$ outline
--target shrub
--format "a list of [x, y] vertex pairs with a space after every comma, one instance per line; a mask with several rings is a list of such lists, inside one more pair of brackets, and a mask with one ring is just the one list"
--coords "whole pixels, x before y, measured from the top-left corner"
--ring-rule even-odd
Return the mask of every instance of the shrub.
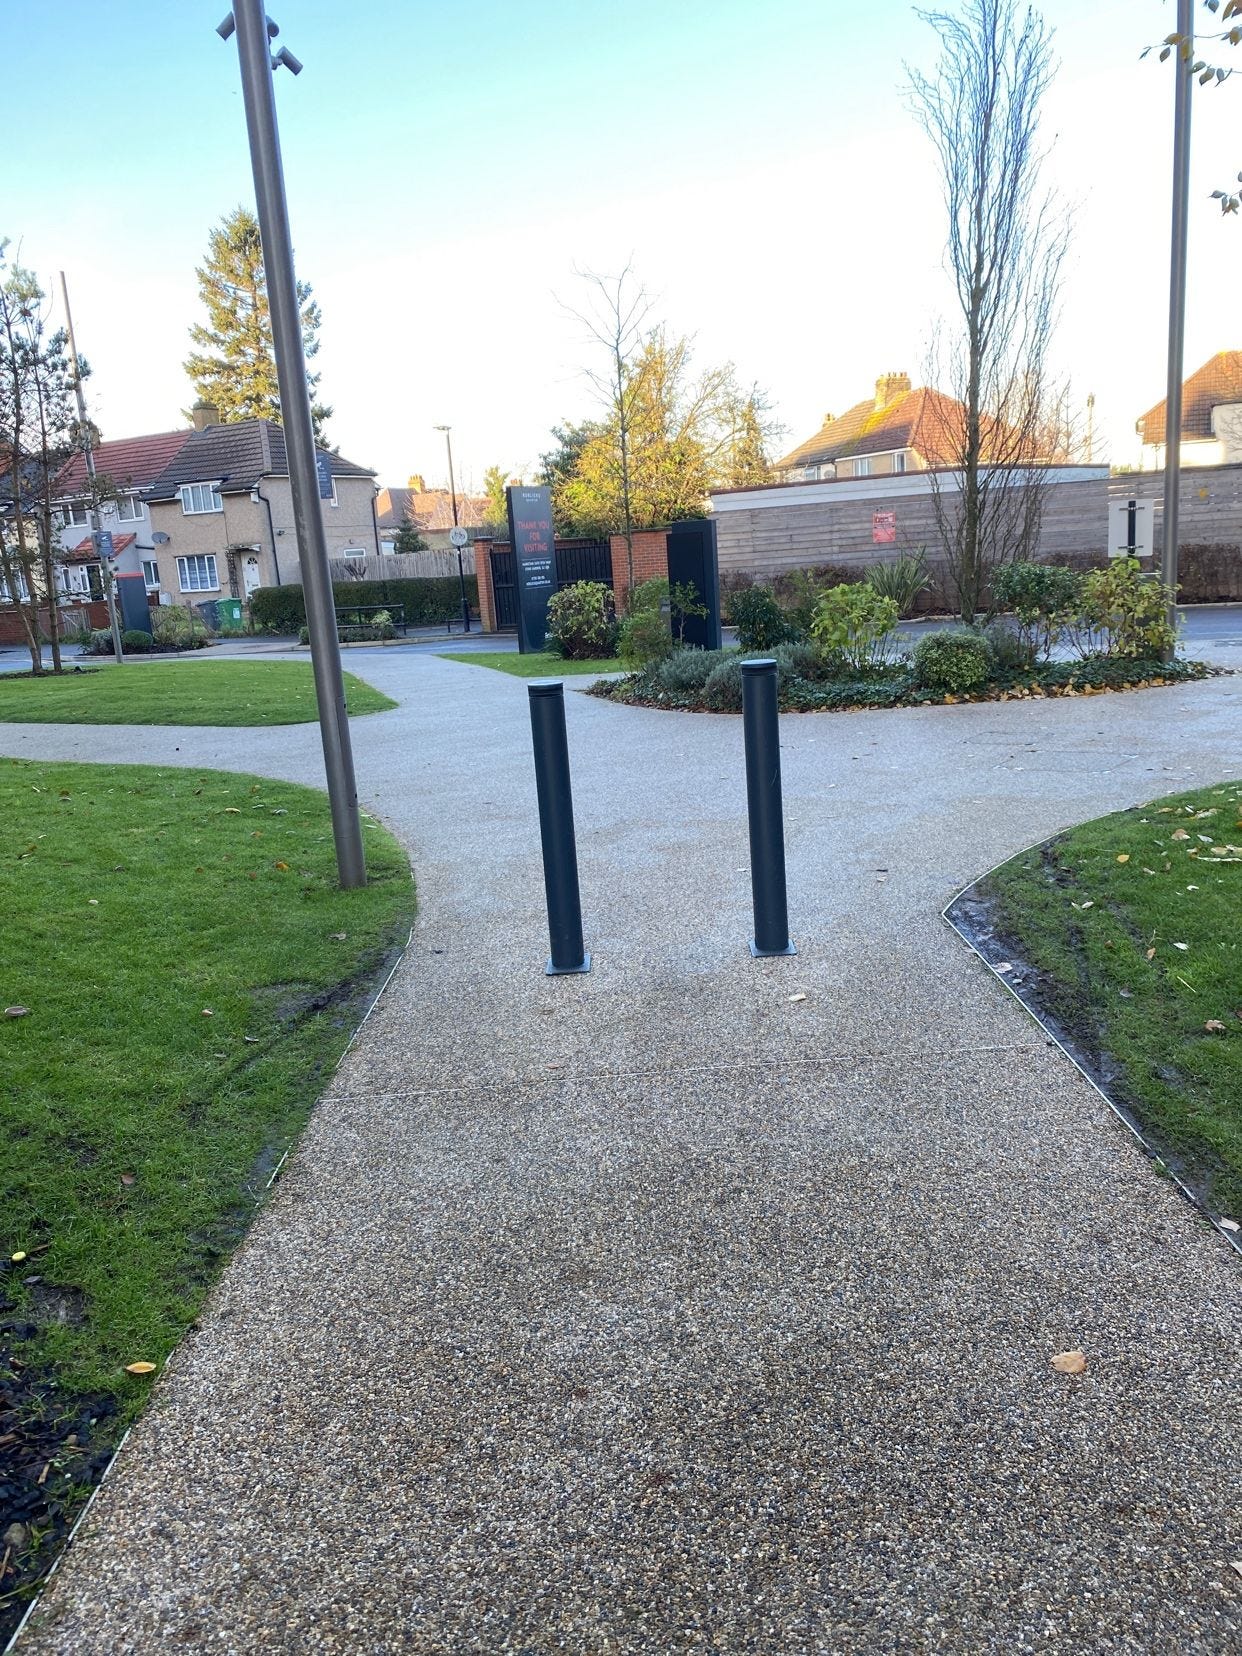
[[626, 608], [628, 614], [653, 611], [660, 612], [670, 601], [670, 588], [666, 578], [654, 578], [635, 585], [628, 597]]
[[813, 643], [805, 641], [796, 641], [780, 645], [772, 651], [772, 657], [777, 663], [780, 682], [784, 684], [787, 679], [795, 678], [810, 681], [822, 680], [825, 676], [825, 659]]
[[934, 631], [920, 640], [913, 653], [913, 671], [916, 684], [929, 689], [952, 693], [964, 693], [979, 688], [987, 681], [995, 666], [993, 651], [987, 639], [981, 632], [964, 627]]
[[1063, 635], [1081, 596], [1082, 576], [1065, 566], [1027, 561], [1017, 561], [998, 567], [991, 576], [992, 609], [1012, 613], [1031, 660], [1048, 660], [1054, 646]]
[[[391, 608], [400, 604], [406, 625], [435, 625], [458, 619], [461, 613], [460, 585], [456, 576], [439, 578], [423, 577], [389, 579], [381, 581], [342, 581], [333, 583], [334, 602], [339, 606], [376, 604]], [[250, 597], [251, 620], [255, 631], [270, 634], [295, 634], [306, 622], [303, 588], [299, 584], [257, 589]], [[477, 610], [478, 598], [476, 577], [466, 576], [467, 602]]]
[[84, 653], [94, 655], [110, 655], [114, 653], [113, 639], [110, 629], [92, 629], [82, 638], [80, 646]]
[[733, 652], [709, 651], [693, 648], [679, 648], [655, 665], [647, 677], [653, 691], [674, 695], [683, 695], [689, 692], [702, 690], [711, 674]]
[[744, 571], [726, 571], [720, 575], [719, 584], [722, 623], [730, 626], [734, 625], [733, 603], [738, 594], [749, 591], [755, 586], [754, 576]]
[[139, 653], [151, 651], [156, 646], [152, 635], [138, 629], [128, 629], [122, 633], [122, 649], [127, 653]]
[[716, 711], [727, 712], [739, 712], [742, 705], [742, 658], [737, 655], [731, 655], [717, 663], [708, 676], [703, 686], [703, 700], [708, 707]]
[[702, 601], [697, 588], [693, 582], [672, 583], [669, 590], [670, 626], [675, 631], [679, 645], [684, 643], [686, 621], [693, 618], [704, 619], [709, 615], [708, 605]]
[[994, 618], [983, 627], [982, 632], [992, 650], [997, 670], [1014, 673], [1027, 670], [1034, 665], [1035, 652], [1020, 627], [1012, 621], [1001, 618]]
[[632, 610], [620, 624], [617, 647], [620, 657], [627, 666], [641, 668], [660, 660], [671, 653], [674, 646], [668, 617], [659, 608]]
[[919, 597], [931, 585], [925, 550], [921, 548], [914, 552], [902, 554], [893, 560], [872, 565], [866, 572], [866, 581], [878, 595], [890, 599], [897, 604], [899, 616], [904, 617], [912, 613]]
[[1166, 609], [1174, 594], [1157, 577], [1144, 575], [1136, 558], [1123, 557], [1112, 560], [1108, 567], [1088, 571], [1082, 578], [1080, 600], [1071, 633], [1080, 654], [1098, 654], [1157, 659], [1173, 649], [1177, 636], [1167, 620]]
[[835, 658], [848, 668], [863, 670], [881, 664], [890, 652], [899, 612], [895, 601], [878, 593], [866, 582], [837, 586], [823, 593], [815, 608], [812, 631], [822, 654]]
[[558, 653], [568, 660], [584, 660], [610, 656], [615, 649], [617, 629], [613, 611], [613, 596], [609, 586], [599, 582], [580, 581], [567, 586], [553, 596], [548, 605], [548, 634], [559, 647]]
[[770, 589], [761, 587], [735, 593], [731, 602], [732, 621], [737, 631], [738, 642], [744, 651], [766, 651], [786, 642], [791, 642], [798, 636], [796, 627], [781, 608]]

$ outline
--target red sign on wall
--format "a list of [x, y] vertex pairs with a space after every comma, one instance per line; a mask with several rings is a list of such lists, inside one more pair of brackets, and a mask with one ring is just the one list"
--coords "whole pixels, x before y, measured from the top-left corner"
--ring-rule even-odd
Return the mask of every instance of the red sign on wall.
[[873, 544], [890, 544], [895, 542], [896, 536], [896, 511], [877, 511], [873, 513], [872, 526], [872, 532]]

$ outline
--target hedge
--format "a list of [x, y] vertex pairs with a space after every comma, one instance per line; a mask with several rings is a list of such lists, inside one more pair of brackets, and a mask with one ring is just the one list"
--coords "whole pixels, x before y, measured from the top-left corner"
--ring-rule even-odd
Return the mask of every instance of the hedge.
[[[391, 609], [402, 607], [405, 625], [441, 624], [461, 616], [460, 586], [456, 577], [429, 578], [425, 577], [370, 581], [349, 581], [333, 583], [334, 600], [337, 606], [375, 605]], [[250, 597], [251, 620], [255, 631], [277, 635], [297, 634], [307, 621], [302, 585], [259, 588]], [[476, 577], [466, 576], [467, 600], [477, 613], [478, 598]]]

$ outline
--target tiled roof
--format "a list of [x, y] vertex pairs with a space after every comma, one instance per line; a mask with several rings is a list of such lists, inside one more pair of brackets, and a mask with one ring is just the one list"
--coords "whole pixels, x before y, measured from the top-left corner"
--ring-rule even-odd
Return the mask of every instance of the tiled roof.
[[[381, 488], [376, 499], [378, 521], [381, 529], [395, 529], [408, 519], [419, 531], [438, 532], [453, 527], [452, 497], [449, 490], [419, 490], [407, 488]], [[473, 497], [459, 493], [457, 497], [458, 522], [466, 528], [479, 528], [486, 520], [489, 504], [487, 497]]]
[[[154, 481], [175, 458], [193, 432], [189, 427], [179, 430], [105, 442], [92, 451], [96, 470], [118, 484], [141, 488]], [[58, 496], [69, 496], [85, 487], [86, 479], [85, 456], [79, 452], [66, 462], [55, 480]]]
[[[66, 561], [73, 560], [92, 559], [98, 556], [92, 539], [88, 537], [64, 554]], [[136, 537], [133, 533], [113, 536], [113, 556], [124, 550], [135, 541]]]
[[930, 464], [944, 463], [952, 456], [951, 432], [960, 425], [963, 413], [962, 404], [930, 388], [920, 388], [900, 393], [884, 407], [877, 410], [874, 398], [857, 404], [839, 418], [827, 421], [820, 431], [775, 463], [775, 471], [853, 457], [910, 448], [915, 450]]
[[[1183, 382], [1181, 440], [1208, 439], [1212, 438], [1211, 417], [1212, 409], [1221, 404], [1242, 402], [1242, 351], [1221, 351], [1212, 357]], [[1162, 445], [1166, 439], [1166, 399], [1162, 399], [1135, 422], [1143, 444]]]
[[[288, 476], [288, 465], [282, 427], [270, 421], [252, 419], [208, 426], [203, 431], [191, 431], [183, 447], [152, 484], [146, 496], [153, 501], [173, 499], [183, 483], [222, 481], [224, 493], [244, 492], [253, 488], [264, 476]], [[327, 460], [333, 476], [373, 477], [373, 472], [323, 448], [316, 451]]]

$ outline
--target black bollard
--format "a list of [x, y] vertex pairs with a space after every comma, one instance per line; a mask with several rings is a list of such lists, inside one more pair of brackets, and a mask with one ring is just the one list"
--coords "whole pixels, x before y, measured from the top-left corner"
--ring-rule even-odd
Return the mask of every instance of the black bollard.
[[793, 955], [797, 952], [789, 937], [787, 903], [779, 739], [778, 673], [775, 661], [766, 659], [742, 662], [743, 714], [754, 917], [754, 938], [749, 946], [754, 957]]
[[545, 970], [547, 975], [589, 972], [592, 961], [584, 949], [563, 690], [561, 681], [540, 681], [529, 684], [528, 688], [551, 951]]

